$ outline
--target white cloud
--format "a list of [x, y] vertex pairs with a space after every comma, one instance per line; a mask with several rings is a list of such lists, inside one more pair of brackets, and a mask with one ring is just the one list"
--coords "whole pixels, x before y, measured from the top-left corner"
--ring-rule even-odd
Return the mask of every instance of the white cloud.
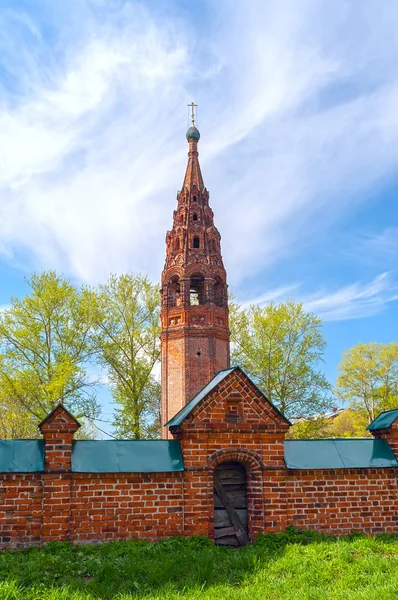
[[341, 321], [368, 317], [378, 314], [390, 303], [398, 299], [398, 285], [394, 281], [389, 273], [382, 273], [369, 282], [357, 282], [346, 285], [334, 290], [321, 290], [315, 293], [300, 292], [300, 284], [269, 290], [260, 297], [244, 303], [243, 306], [254, 304], [264, 305], [272, 301], [282, 302], [291, 296], [290, 291], [296, 291], [295, 296], [296, 301], [302, 302], [306, 311], [318, 314], [325, 321]]
[[[335, 255], [340, 264], [353, 264], [358, 267], [375, 272], [383, 270], [388, 271], [397, 275], [398, 255], [398, 227], [391, 226], [381, 230], [375, 230], [374, 224], [370, 222], [367, 224], [365, 233], [363, 227], [356, 231], [346, 232], [335, 239]], [[388, 216], [391, 221], [391, 212], [389, 212]]]
[[299, 287], [299, 284], [293, 284], [291, 285], [283, 286], [267, 291], [259, 296], [248, 301], [242, 302], [241, 306], [245, 308], [252, 304], [259, 305], [265, 305], [272, 302], [276, 302], [284, 300], [292, 296], [292, 294], [296, 292]]
[[390, 303], [397, 299], [398, 286], [392, 282], [388, 273], [383, 273], [378, 276], [368, 283], [356, 282], [352, 284], [344, 286], [337, 290], [327, 293], [319, 293], [308, 297], [304, 299], [304, 308], [308, 311], [316, 313], [326, 321], [338, 321], [368, 317], [379, 313]]
[[398, 227], [390, 227], [377, 234], [358, 237], [354, 239], [355, 246], [362, 260], [370, 264], [386, 265], [388, 267], [396, 269], [398, 262]]
[[385, 229], [382, 233], [367, 239], [369, 247], [373, 249], [376, 253], [382, 254], [394, 260], [398, 260], [398, 227], [392, 227]]
[[16, 74], [20, 91], [6, 88], [6, 102], [0, 105], [0, 247], [24, 255], [26, 268], [54, 267], [81, 280], [98, 281], [112, 271], [141, 270], [158, 279], [164, 256], [164, 235], [171, 222], [176, 190], [181, 184], [185, 162], [183, 106], [193, 98], [199, 102], [200, 151], [205, 181], [210, 190], [231, 281], [236, 283], [283, 256], [350, 210], [395, 168], [398, 137], [396, 66], [398, 59], [398, 36], [393, 37], [398, 8], [391, 4], [382, 11], [371, 1], [363, 1], [360, 13], [347, 3], [302, 1], [293, 5], [289, 2], [236, 2], [232, 11], [229, 2], [208, 3], [206, 22], [169, 10], [144, 8], [136, 2], [114, 4], [108, 13], [105, 4], [80, 1], [65, 21], [75, 20], [77, 32], [63, 31], [60, 4], [55, 8], [64, 50], [62, 57], [46, 41], [33, 15], [14, 13], [7, 16], [8, 34], [0, 42], [6, 72]]
[[[184, 67], [185, 53], [183, 43], [172, 44], [168, 38], [171, 34], [170, 28], [157, 29], [145, 13], [138, 11], [133, 22], [126, 22], [123, 29], [105, 29], [98, 24], [98, 37], [70, 54], [66, 68], [53, 76], [49, 85], [42, 85], [13, 111], [0, 110], [0, 122], [4, 134], [0, 142], [0, 169], [1, 208], [0, 239], [7, 248], [20, 247], [32, 254], [33, 261], [42, 266], [56, 266], [82, 279], [95, 279], [115, 270], [143, 267], [142, 261], [132, 259], [132, 255], [149, 253], [147, 234], [152, 219], [147, 206], [153, 203], [153, 192], [162, 188], [173, 159], [164, 149], [162, 159], [157, 161], [157, 152], [166, 144], [156, 129], [153, 108], [157, 104], [155, 114], [161, 111], [162, 97], [170, 94], [170, 83]], [[152, 173], [154, 161], [157, 165], [156, 179]]]

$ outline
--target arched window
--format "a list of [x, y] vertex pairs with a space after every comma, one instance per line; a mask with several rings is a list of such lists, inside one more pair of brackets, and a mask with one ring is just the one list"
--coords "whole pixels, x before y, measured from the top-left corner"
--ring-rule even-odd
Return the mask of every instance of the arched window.
[[193, 202], [196, 203], [197, 202], [197, 198], [195, 194], [193, 197]]
[[177, 237], [175, 240], [175, 251], [179, 251], [180, 249], [180, 239]]
[[193, 248], [200, 248], [200, 240], [198, 236], [195, 236], [193, 239]]
[[193, 221], [198, 221], [198, 217], [197, 213], [193, 213]]

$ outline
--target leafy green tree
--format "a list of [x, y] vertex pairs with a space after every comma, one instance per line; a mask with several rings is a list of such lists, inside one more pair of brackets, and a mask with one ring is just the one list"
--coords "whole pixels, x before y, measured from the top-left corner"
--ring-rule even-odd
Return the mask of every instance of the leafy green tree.
[[326, 344], [322, 329], [322, 321], [318, 316], [305, 312], [302, 304], [290, 300], [285, 303], [277, 304], [272, 303], [265, 307], [251, 306], [243, 311], [238, 305], [231, 305], [230, 320], [233, 348], [233, 362], [240, 364], [248, 373], [265, 393], [269, 400], [288, 416], [303, 416], [322, 412], [330, 407], [329, 391], [330, 386], [320, 367], [322, 362]]
[[15, 411], [21, 415], [21, 434], [27, 433], [61, 401], [79, 419], [96, 417], [99, 411], [93, 389], [95, 382], [90, 379], [87, 371], [93, 352], [91, 337], [93, 322], [93, 307], [92, 294], [88, 291], [79, 291], [64, 278], [52, 271], [34, 274], [27, 282], [31, 292], [23, 299], [11, 298], [11, 306], [0, 314], [0, 383], [2, 410], [8, 417], [8, 425], [15, 433], [15, 427], [10, 425]]
[[138, 439], [145, 437], [158, 437], [160, 433], [159, 405], [160, 401], [160, 386], [154, 375], [154, 369], [159, 364], [160, 348], [160, 301], [159, 287], [151, 283], [146, 276], [130, 274], [112, 275], [107, 283], [100, 286], [97, 295], [96, 342], [99, 359], [103, 367], [107, 369], [113, 396], [118, 407], [115, 416], [117, 436]]
[[[122, 399], [118, 400], [118, 388], [114, 388], [114, 395], [115, 399], [118, 403], [118, 409], [115, 415], [115, 427], [118, 437], [126, 439], [155, 439], [160, 437], [161, 429], [161, 417], [160, 413], [161, 399], [161, 386], [159, 381], [152, 377], [150, 377], [148, 384], [143, 388], [139, 404], [131, 394], [124, 395]], [[137, 418], [138, 409], [140, 411]]]
[[398, 343], [392, 342], [386, 344], [376, 343], [359, 344], [344, 352], [342, 360], [338, 368], [339, 372], [336, 387], [336, 394], [345, 401], [353, 409], [365, 412], [369, 423], [382, 411], [398, 407]]
[[293, 439], [336, 438], [370, 437], [370, 433], [365, 429], [368, 423], [366, 414], [362, 411], [350, 409], [345, 409], [334, 416], [330, 415], [327, 417], [323, 416], [311, 417], [296, 421], [288, 431], [287, 438]]
[[12, 398], [4, 395], [3, 390], [0, 390], [0, 439], [33, 438], [38, 437], [38, 432], [37, 428], [38, 420], [29, 412], [21, 406], [19, 402], [15, 402]]
[[286, 437], [288, 439], [313, 439], [329, 437], [328, 432], [328, 424], [326, 419], [321, 417], [310, 418], [300, 419], [293, 424], [288, 431]]
[[327, 437], [334, 437], [338, 438], [349, 437], [347, 438], [356, 437], [371, 437], [370, 432], [366, 430], [368, 423], [366, 412], [352, 409], [347, 409], [342, 412], [332, 420], [330, 420], [327, 431]]

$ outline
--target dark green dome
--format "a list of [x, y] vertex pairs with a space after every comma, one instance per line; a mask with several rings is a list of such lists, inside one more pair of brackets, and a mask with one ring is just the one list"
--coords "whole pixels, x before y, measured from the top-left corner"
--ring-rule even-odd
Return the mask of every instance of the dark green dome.
[[188, 141], [192, 139], [199, 141], [200, 137], [200, 134], [197, 128], [193, 126], [191, 126], [188, 130], [186, 134], [186, 137]]

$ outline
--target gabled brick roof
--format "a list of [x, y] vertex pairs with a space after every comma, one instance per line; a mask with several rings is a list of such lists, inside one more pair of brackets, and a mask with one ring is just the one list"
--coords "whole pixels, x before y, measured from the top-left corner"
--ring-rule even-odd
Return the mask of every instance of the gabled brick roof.
[[38, 427], [41, 431], [42, 426], [54, 422], [67, 422], [77, 426], [79, 428], [81, 425], [73, 415], [64, 407], [62, 403], [60, 403], [39, 423]]
[[172, 418], [164, 425], [170, 427], [175, 426], [179, 426], [198, 404], [211, 392], [227, 377], [234, 371], [239, 371], [257, 390], [268, 404], [272, 406], [275, 411], [282, 417], [284, 421], [290, 425], [290, 423], [286, 417], [271, 403], [261, 390], [254, 383], [242, 369], [238, 366], [235, 366], [228, 369], [223, 370], [217, 373], [213, 379], [188, 403]]

